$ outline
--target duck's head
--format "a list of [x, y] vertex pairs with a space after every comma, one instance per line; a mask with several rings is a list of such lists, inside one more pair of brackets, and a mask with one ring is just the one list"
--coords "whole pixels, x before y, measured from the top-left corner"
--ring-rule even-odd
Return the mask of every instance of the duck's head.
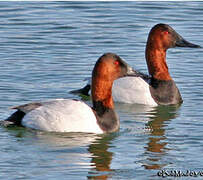
[[134, 69], [130, 66], [117, 55], [112, 53], [105, 53], [100, 57], [96, 63], [92, 73], [92, 78], [95, 79], [95, 78], [101, 81], [110, 81], [112, 82], [117, 79], [125, 76], [136, 75], [138, 74], [133, 70]]
[[151, 30], [148, 38], [147, 45], [151, 47], [152, 48], [167, 50], [167, 49], [175, 47], [183, 47], [196, 48], [200, 48], [200, 46], [189, 42], [187, 41], [173, 29], [173, 28], [166, 24], [156, 24]]
[[112, 53], [106, 53], [100, 57], [96, 63], [94, 68], [92, 72], [92, 87], [91, 85], [92, 91], [92, 100], [95, 101], [102, 101], [104, 106], [113, 108], [112, 93], [112, 89], [113, 81], [124, 76], [137, 75], [137, 73], [124, 61], [117, 55]]

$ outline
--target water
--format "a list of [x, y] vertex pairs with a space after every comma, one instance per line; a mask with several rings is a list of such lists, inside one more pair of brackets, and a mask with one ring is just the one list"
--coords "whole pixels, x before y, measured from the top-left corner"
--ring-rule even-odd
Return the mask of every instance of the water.
[[[81, 98], [68, 93], [71, 90], [81, 87], [86, 84], [82, 80], [89, 76], [97, 58], [105, 52], [115, 52], [137, 69], [147, 73], [144, 51], [148, 33], [152, 26], [158, 23], [168, 23], [187, 40], [203, 46], [202, 36], [203, 32], [203, 2], [197, 2], [14, 2], [0, 2], [0, 89], [0, 119], [4, 119], [13, 112], [9, 107], [39, 100], [59, 98]], [[156, 174], [161, 170], [202, 171], [203, 163], [201, 156], [203, 149], [203, 113], [202, 109], [203, 103], [203, 72], [202, 49], [175, 48], [168, 51], [167, 58], [170, 72], [181, 92], [184, 102], [180, 107], [158, 107], [154, 108], [138, 105], [116, 104], [116, 108], [121, 120], [121, 127], [119, 132], [105, 135], [97, 135], [77, 133], [50, 133], [28, 130], [24, 128], [8, 128], [0, 127], [0, 179], [8, 180], [19, 179], [98, 179], [163, 179]], [[196, 179], [201, 179], [199, 175]]]

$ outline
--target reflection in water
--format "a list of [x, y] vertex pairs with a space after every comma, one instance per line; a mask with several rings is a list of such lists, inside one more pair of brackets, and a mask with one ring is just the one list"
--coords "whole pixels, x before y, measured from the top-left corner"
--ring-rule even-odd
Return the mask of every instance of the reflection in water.
[[110, 167], [111, 161], [112, 161], [113, 153], [108, 151], [108, 149], [111, 143], [112, 139], [113, 139], [116, 137], [116, 133], [111, 133], [113, 134], [109, 134], [103, 135], [104, 136], [100, 139], [89, 145], [88, 151], [92, 154], [92, 159], [91, 161], [93, 168], [94, 169], [89, 172], [90, 176], [88, 176], [88, 179], [106, 179], [110, 176], [108, 172], [112, 171]]
[[147, 160], [147, 164], [143, 164], [146, 169], [159, 169], [167, 164], [160, 163], [161, 158], [165, 153], [166, 151], [164, 150], [170, 150], [165, 147], [167, 144], [165, 133], [165, 129], [164, 126], [166, 126], [165, 122], [175, 118], [178, 116], [178, 110], [180, 106], [158, 106], [153, 110], [149, 112], [149, 117], [151, 120], [146, 124], [146, 128], [150, 130], [149, 141], [147, 144], [146, 151], [147, 152], [144, 153], [149, 154]]
[[[143, 155], [144, 159], [144, 163], [141, 159], [143, 166], [147, 169], [159, 169], [167, 165], [167, 163], [165, 159], [167, 152], [169, 149], [166, 148], [167, 142], [167, 138], [165, 134], [165, 130], [167, 125], [167, 121], [169, 121], [179, 116], [179, 110], [180, 105], [170, 106], [161, 106], [153, 107], [135, 104], [132, 105], [128, 104], [120, 104], [116, 103], [116, 109], [119, 109], [120, 113], [125, 113], [121, 115], [125, 118], [125, 114], [128, 114], [127, 118], [126, 118], [128, 122], [124, 123], [123, 122], [124, 126], [126, 124], [132, 135], [139, 133], [143, 133], [143, 129], [141, 129], [140, 124], [144, 124], [144, 129], [145, 134], [142, 134], [143, 140], [145, 136], [147, 136], [148, 142], [147, 142], [145, 147], [145, 151]], [[133, 124], [129, 127], [130, 126], [126, 123], [132, 123]], [[122, 126], [122, 122], [121, 125]]]
[[[48, 159], [48, 167], [51, 163], [55, 167], [56, 165], [58, 171], [68, 170], [82, 168], [87, 169], [88, 174], [87, 179], [107, 179], [111, 174], [110, 172], [112, 171], [110, 167], [113, 155], [113, 153], [108, 150], [111, 145], [112, 140], [118, 135], [118, 133], [104, 134], [101, 135], [84, 133], [58, 133], [29, 130], [27, 128], [17, 127], [10, 128], [5, 128], [12, 134], [25, 144], [28, 150], [30, 145], [32, 150], [35, 146], [33, 156], [37, 154], [38, 150], [46, 152], [46, 153], [50, 152], [53, 154]], [[40, 162], [41, 166], [44, 162], [47, 167], [46, 161]], [[32, 160], [32, 156], [28, 158]]]
[[[48, 146], [48, 149], [52, 149], [52, 151], [58, 159], [61, 165], [68, 168], [73, 167], [77, 167], [77, 165], [80, 167], [84, 166], [86, 168], [90, 169], [88, 173], [88, 179], [106, 179], [110, 176], [109, 172], [112, 171], [110, 167], [113, 155], [113, 153], [107, 150], [110, 146], [111, 142], [117, 135], [117, 133], [105, 134], [101, 135], [82, 133], [53, 133], [38, 131], [33, 130], [29, 131], [25, 128], [13, 127], [8, 129], [14, 136], [22, 138], [27, 136], [34, 139], [30, 141], [32, 145], [36, 143], [38, 147], [40, 147], [45, 150]], [[91, 163], [85, 163], [83, 159], [87, 159], [91, 159]], [[88, 152], [80, 151], [82, 147], [87, 148]]]

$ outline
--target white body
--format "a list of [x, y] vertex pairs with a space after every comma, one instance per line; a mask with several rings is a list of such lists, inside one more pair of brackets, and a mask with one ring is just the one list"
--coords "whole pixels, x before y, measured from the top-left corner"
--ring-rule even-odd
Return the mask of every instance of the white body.
[[125, 78], [121, 78], [114, 81], [112, 92], [114, 101], [116, 102], [120, 102], [133, 104], [134, 103], [139, 104], [143, 104], [152, 106], [156, 106], [158, 105], [154, 100], [151, 95], [149, 87], [149, 84], [139, 77], [123, 77]]
[[27, 113], [24, 117], [22, 121], [22, 125], [31, 128], [45, 131], [62, 132], [80, 132], [99, 133], [103, 133], [98, 124], [97, 125], [97, 120], [92, 110], [88, 105], [83, 102], [69, 99], [59, 99], [61, 100], [56, 100], [44, 102], [41, 102], [42, 106], [39, 107]]

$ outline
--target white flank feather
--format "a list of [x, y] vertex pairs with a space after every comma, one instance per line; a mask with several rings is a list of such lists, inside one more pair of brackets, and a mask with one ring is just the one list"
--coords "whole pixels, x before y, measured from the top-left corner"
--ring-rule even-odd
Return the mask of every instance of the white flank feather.
[[134, 104], [132, 103], [149, 105], [153, 106], [157, 106], [157, 104], [152, 97], [150, 92], [148, 83], [143, 80], [142, 78], [138, 77], [123, 77], [125, 78], [116, 79], [118, 80], [114, 81], [112, 92], [114, 101], [116, 102], [120, 102]]
[[92, 110], [88, 105], [83, 102], [69, 99], [62, 99], [60, 100], [55, 100], [42, 103], [42, 106], [39, 107], [27, 113], [23, 119], [22, 124], [27, 127], [31, 128], [45, 131], [62, 132], [80, 132], [99, 133], [103, 133], [98, 124], [95, 116]]

